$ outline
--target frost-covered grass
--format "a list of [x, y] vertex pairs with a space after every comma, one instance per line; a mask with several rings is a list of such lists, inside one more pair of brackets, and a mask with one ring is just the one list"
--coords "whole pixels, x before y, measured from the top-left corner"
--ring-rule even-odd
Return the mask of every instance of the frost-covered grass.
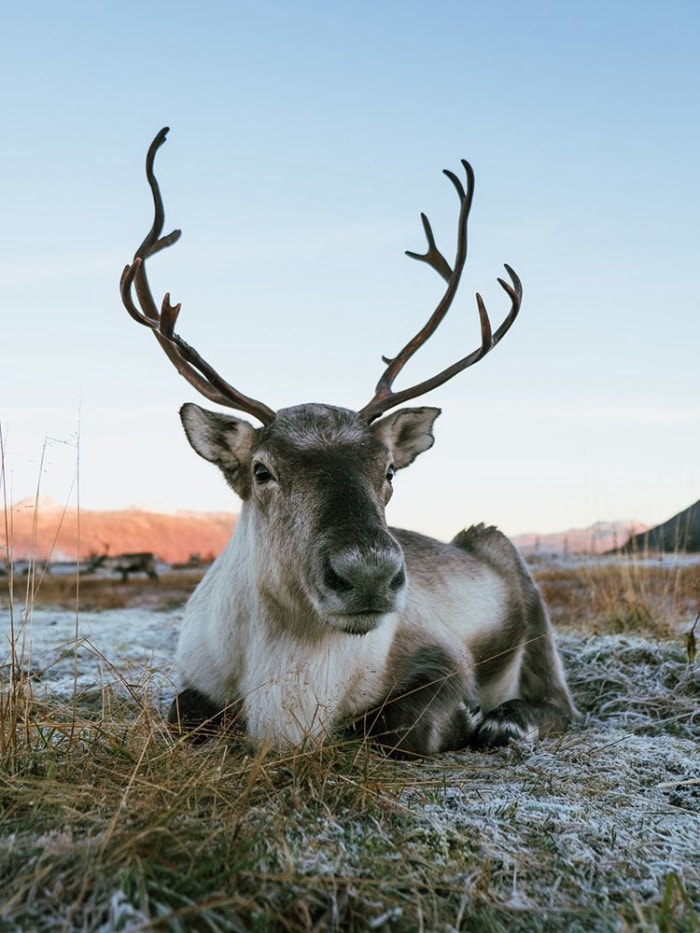
[[[169, 735], [160, 714], [172, 694], [170, 671], [180, 610], [123, 608], [80, 612], [17, 601], [0, 600], [2, 691], [0, 702], [0, 928], [22, 930], [553, 930], [700, 930], [700, 670], [688, 660], [686, 637], [697, 612], [698, 569], [682, 579], [672, 566], [658, 579], [628, 566], [615, 578], [607, 564], [536, 568], [563, 634], [560, 639], [573, 693], [588, 721], [560, 738], [491, 753], [459, 752], [420, 762], [392, 762], [353, 740], [287, 756], [253, 751], [243, 740], [222, 736], [198, 747]], [[641, 606], [636, 625], [623, 626], [630, 604]]]

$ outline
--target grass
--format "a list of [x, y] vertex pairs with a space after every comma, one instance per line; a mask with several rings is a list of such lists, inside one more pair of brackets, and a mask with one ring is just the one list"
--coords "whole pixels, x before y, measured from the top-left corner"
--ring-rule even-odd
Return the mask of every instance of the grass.
[[13, 603], [26, 607], [50, 607], [74, 610], [78, 602], [82, 611], [148, 607], [161, 610], [180, 607], [193, 591], [204, 574], [204, 570], [185, 570], [171, 572], [165, 575], [160, 585], [140, 576], [132, 576], [126, 585], [115, 575], [108, 577], [86, 573], [53, 576], [40, 568], [32, 568], [29, 574], [19, 579], [0, 575], [0, 607], [10, 604], [11, 592]]
[[678, 627], [695, 614], [700, 606], [700, 561], [685, 564], [667, 555], [665, 561], [653, 562], [632, 557], [612, 559], [581, 558], [578, 562], [549, 565], [534, 565], [533, 572], [542, 590], [557, 630], [584, 630], [596, 633], [635, 633], [657, 637], [669, 637], [678, 632]]
[[[698, 610], [698, 567], [586, 564], [537, 568], [537, 576], [552, 605], [575, 698], [589, 718], [584, 726], [534, 747], [448, 754], [428, 761], [400, 763], [382, 757], [358, 741], [339, 742], [289, 755], [254, 750], [242, 739], [223, 735], [199, 747], [168, 733], [146, 672], [141, 679], [123, 674], [118, 660], [98, 688], [53, 689], [50, 663], [37, 682], [35, 668], [23, 656], [20, 616], [40, 615], [42, 606], [75, 608], [75, 590], [63, 580], [23, 589], [15, 607], [15, 659], [0, 670], [0, 928], [11, 930], [276, 930], [697, 931], [700, 890], [700, 759], [697, 753], [700, 687], [697, 667], [689, 662], [683, 638]], [[102, 617], [108, 626], [115, 589], [124, 606], [146, 604], [165, 611], [193, 587], [191, 575], [160, 584], [81, 580], [79, 597], [105, 609]], [[16, 608], [30, 591], [33, 605]]]

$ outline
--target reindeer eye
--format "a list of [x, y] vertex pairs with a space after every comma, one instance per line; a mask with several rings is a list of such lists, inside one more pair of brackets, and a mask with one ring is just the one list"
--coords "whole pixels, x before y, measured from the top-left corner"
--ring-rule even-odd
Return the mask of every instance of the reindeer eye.
[[256, 462], [253, 467], [253, 471], [256, 482], [261, 485], [266, 483], [272, 479], [272, 474], [268, 468], [261, 462]]
[[394, 467], [390, 466], [387, 471], [386, 476], [387, 482], [391, 483], [396, 472]]

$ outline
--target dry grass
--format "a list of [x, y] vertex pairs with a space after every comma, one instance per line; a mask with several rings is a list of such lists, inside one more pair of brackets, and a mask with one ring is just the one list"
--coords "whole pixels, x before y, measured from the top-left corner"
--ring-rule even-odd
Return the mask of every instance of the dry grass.
[[14, 579], [8, 575], [0, 576], [0, 608], [9, 605], [11, 597], [16, 605], [24, 606], [74, 609], [78, 604], [83, 611], [150, 607], [156, 609], [174, 608], [183, 604], [194, 590], [204, 574], [204, 569], [173, 571], [164, 575], [160, 583], [156, 583], [145, 577], [132, 576], [125, 584], [116, 574], [108, 577], [86, 573], [77, 574], [52, 575], [37, 567], [26, 575]]
[[[611, 559], [582, 557], [564, 562], [534, 562], [531, 569], [544, 595], [554, 622], [559, 631], [582, 629], [599, 633], [612, 632], [670, 636], [700, 608], [700, 561], [685, 564], [672, 557], [652, 562], [632, 557]], [[0, 607], [8, 605], [11, 585], [15, 604], [74, 609], [78, 600], [82, 611], [148, 607], [156, 609], [174, 608], [183, 604], [200, 581], [205, 571], [201, 569], [173, 571], [163, 575], [159, 584], [140, 576], [134, 576], [125, 584], [115, 575], [108, 577], [90, 574], [53, 576], [38, 568], [32, 574], [12, 581], [8, 576], [0, 576]]]
[[542, 590], [558, 631], [582, 629], [595, 633], [636, 633], [654, 636], [668, 637], [676, 634], [681, 626], [700, 609], [700, 561], [684, 563], [670, 555], [663, 560], [645, 560], [632, 557], [607, 559], [585, 558], [559, 565], [534, 565], [533, 572]]
[[[40, 691], [21, 655], [20, 625], [14, 615], [16, 657], [3, 668], [0, 702], [0, 928], [20, 930], [445, 930], [530, 931], [697, 930], [700, 901], [700, 761], [696, 746], [700, 723], [700, 677], [686, 656], [681, 635], [698, 612], [698, 571], [584, 565], [577, 568], [537, 568], [556, 617], [568, 620], [562, 647], [576, 701], [590, 715], [586, 725], [558, 740], [486, 754], [463, 752], [413, 764], [390, 761], [352, 740], [289, 756], [254, 751], [244, 742], [224, 735], [200, 747], [172, 737], [165, 727], [147, 680], [120, 679], [85, 693], [59, 694], [51, 690], [51, 671], [44, 670]], [[106, 584], [167, 603], [176, 585]], [[634, 635], [616, 635], [632, 604], [644, 607]], [[41, 584], [37, 598], [57, 597]]]

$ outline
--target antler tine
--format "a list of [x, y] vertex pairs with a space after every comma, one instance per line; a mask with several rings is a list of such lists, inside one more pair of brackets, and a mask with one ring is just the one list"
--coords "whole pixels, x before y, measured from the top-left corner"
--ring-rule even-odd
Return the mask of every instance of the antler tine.
[[[160, 188], [154, 172], [154, 162], [157, 151], [166, 139], [169, 128], [165, 127], [156, 135], [149, 148], [146, 159], [146, 172], [154, 203], [154, 220], [149, 232], [136, 251], [132, 263], [126, 266], [120, 279], [120, 292], [123, 304], [130, 315], [139, 323], [150, 328], [166, 354], [177, 370], [197, 391], [215, 403], [251, 414], [264, 424], [271, 423], [276, 413], [263, 403], [240, 392], [223, 379], [200, 354], [173, 330], [182, 305], [171, 305], [169, 293], [165, 295], [159, 310], [152, 294], [146, 273], [145, 263], [148, 258], [176, 242], [182, 233], [179, 229], [162, 237], [165, 214]], [[132, 297], [135, 290], [137, 302]]]
[[425, 213], [421, 215], [428, 247], [424, 254], [407, 251], [408, 257], [427, 263], [447, 282], [447, 287], [440, 301], [425, 325], [394, 358], [383, 357], [383, 361], [388, 364], [376, 387], [374, 397], [360, 411], [361, 416], [369, 423], [391, 408], [424, 394], [441, 385], [463, 370], [479, 361], [500, 341], [516, 319], [522, 300], [522, 285], [515, 271], [506, 264], [505, 268], [512, 282], [499, 278], [498, 282], [511, 299], [511, 308], [506, 318], [497, 329], [493, 331], [484, 302], [478, 292], [476, 297], [481, 329], [481, 346], [431, 378], [398, 392], [392, 390], [393, 383], [407, 362], [432, 335], [449, 311], [458, 287], [467, 256], [467, 225], [474, 194], [474, 172], [467, 160], [461, 160], [466, 174], [466, 190], [454, 172], [443, 170], [453, 184], [460, 199], [457, 248], [453, 269], [437, 247], [430, 223]]

